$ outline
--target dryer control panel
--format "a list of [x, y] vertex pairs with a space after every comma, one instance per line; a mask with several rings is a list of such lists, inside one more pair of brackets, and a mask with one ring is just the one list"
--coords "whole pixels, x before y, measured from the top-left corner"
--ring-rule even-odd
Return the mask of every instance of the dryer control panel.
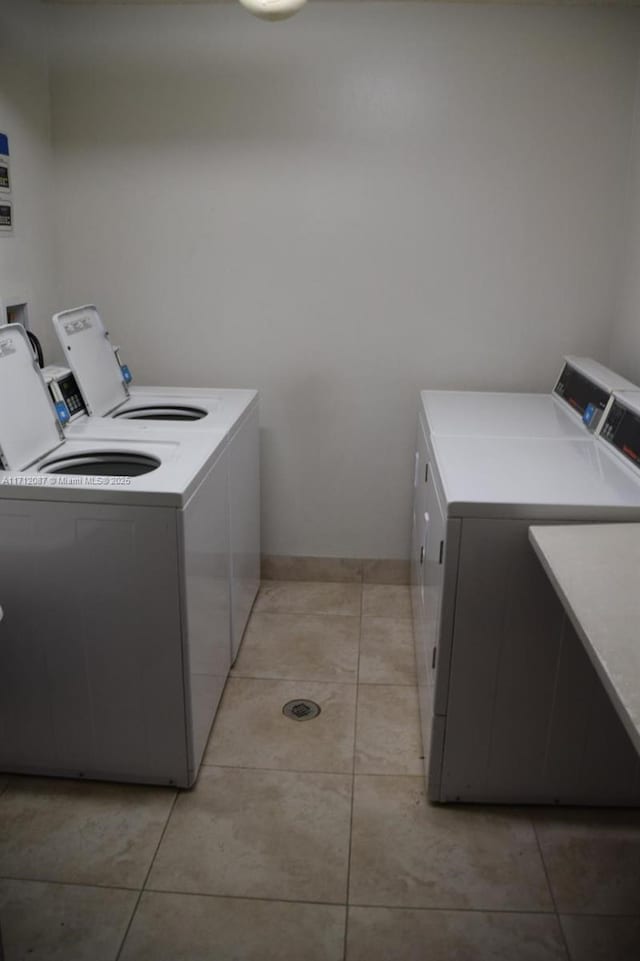
[[553, 391], [583, 418], [590, 404], [597, 411], [604, 411], [609, 400], [610, 392], [597, 384], [585, 374], [578, 370], [569, 363], [565, 363], [564, 367]]
[[627, 405], [614, 396], [613, 402], [600, 433], [601, 439], [610, 444], [627, 459], [637, 466], [640, 466], [640, 408], [636, 409]]
[[60, 422], [64, 425], [87, 412], [86, 405], [72, 371], [65, 367], [50, 365], [43, 370], [43, 374], [56, 409]]

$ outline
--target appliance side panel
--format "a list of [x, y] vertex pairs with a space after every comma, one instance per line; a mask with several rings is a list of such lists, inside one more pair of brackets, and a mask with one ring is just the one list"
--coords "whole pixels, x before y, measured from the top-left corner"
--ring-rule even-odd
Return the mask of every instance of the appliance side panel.
[[190, 783], [195, 780], [229, 671], [231, 660], [230, 587], [228, 496], [228, 449], [224, 449], [183, 512], [180, 520], [181, 568], [180, 576], [184, 632], [184, 678], [187, 707]]
[[[34, 770], [53, 774], [71, 771], [89, 777], [184, 782], [186, 775], [184, 712], [182, 683], [175, 510], [73, 503], [22, 502], [19, 506], [5, 499], [0, 504], [0, 580], [4, 612], [0, 657], [2, 737], [0, 764], [5, 770]], [[25, 534], [20, 548], [15, 541], [18, 528]]]
[[462, 532], [444, 752], [441, 800], [529, 803], [637, 804], [639, 763], [627, 736], [578, 639], [566, 621], [564, 610], [527, 539], [529, 520], [465, 519]]
[[535, 797], [545, 779], [546, 751], [562, 641], [564, 614], [555, 592], [531, 547], [528, 538], [527, 522], [511, 527], [508, 575], [503, 584], [505, 591], [501, 601], [503, 618], [501, 628], [499, 657], [495, 682], [495, 693], [487, 774], [487, 782], [495, 796], [507, 795], [515, 783], [528, 796]]
[[640, 804], [640, 759], [619, 718], [569, 618], [565, 616], [563, 627], [562, 649], [551, 725], [547, 763], [547, 777], [555, 792], [555, 800], [561, 803]]
[[443, 786], [447, 799], [483, 797], [494, 788], [526, 784], [539, 789], [546, 748], [548, 724], [560, 646], [561, 613], [553, 591], [528, 544], [527, 521], [484, 520], [470, 519], [463, 521], [448, 704]]
[[[53, 645], [57, 636], [61, 643], [59, 647], [60, 678], [65, 685], [64, 697], [68, 697], [68, 687], [75, 688], [73, 707], [81, 723], [69, 732], [68, 755], [74, 764], [84, 763], [91, 754], [92, 738], [89, 692], [84, 673], [84, 659], [81, 649], [75, 661], [71, 655], [78, 639], [65, 629], [70, 613], [60, 611], [53, 581], [38, 585], [39, 555], [43, 548], [38, 519], [39, 511], [26, 502], [14, 513], [8, 512], [5, 502], [0, 502], [0, 601], [4, 615], [0, 628], [0, 770], [12, 770], [26, 759], [41, 767], [55, 767], [58, 760], [54, 713], [56, 708], [55, 691], [50, 685], [48, 672], [49, 636]], [[55, 617], [63, 629], [57, 632], [52, 622]]]
[[434, 710], [437, 715], [445, 715], [447, 711], [451, 670], [451, 660], [455, 619], [458, 575], [460, 558], [460, 547], [463, 521], [449, 518], [446, 522], [443, 557], [443, 579], [440, 606], [438, 634], [437, 668], [435, 680]]
[[415, 454], [412, 553], [411, 567], [413, 628], [418, 684], [421, 730], [426, 782], [430, 799], [439, 800], [440, 785], [446, 718], [436, 716], [438, 698], [445, 706], [448, 687], [450, 643], [457, 574], [460, 524], [459, 520], [446, 520], [437, 488], [437, 474], [424, 428], [420, 421]]
[[414, 643], [418, 687], [421, 733], [425, 772], [428, 781], [428, 770], [433, 718], [433, 694], [430, 674], [431, 666], [427, 651], [431, 651], [434, 641], [435, 610], [433, 600], [427, 597], [424, 580], [424, 572], [426, 492], [425, 474], [428, 457], [426, 442], [420, 422], [418, 425], [414, 465], [414, 475], [411, 572], [411, 593]]
[[229, 503], [230, 527], [232, 663], [236, 658], [260, 583], [260, 456], [259, 411], [257, 406], [243, 422], [229, 443]]

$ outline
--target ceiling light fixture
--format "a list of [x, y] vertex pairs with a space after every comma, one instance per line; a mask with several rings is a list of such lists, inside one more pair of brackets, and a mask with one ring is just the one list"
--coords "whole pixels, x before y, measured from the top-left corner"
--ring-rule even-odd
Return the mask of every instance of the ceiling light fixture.
[[273, 21], [286, 19], [292, 16], [302, 8], [305, 4], [307, 0], [238, 0], [242, 5], [254, 15], [260, 18]]

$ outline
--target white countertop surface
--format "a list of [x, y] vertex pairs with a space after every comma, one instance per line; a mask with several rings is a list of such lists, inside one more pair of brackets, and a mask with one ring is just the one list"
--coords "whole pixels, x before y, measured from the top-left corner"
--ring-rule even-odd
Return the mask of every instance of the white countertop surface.
[[529, 529], [530, 541], [564, 606], [633, 743], [640, 753], [640, 524], [621, 523], [560, 526], [534, 526]]

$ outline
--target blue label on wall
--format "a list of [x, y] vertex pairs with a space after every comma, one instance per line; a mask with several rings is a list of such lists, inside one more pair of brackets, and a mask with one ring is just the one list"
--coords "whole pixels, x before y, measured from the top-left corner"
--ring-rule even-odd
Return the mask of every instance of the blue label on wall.
[[0, 132], [0, 155], [9, 156], [9, 145], [8, 136], [5, 134]]

